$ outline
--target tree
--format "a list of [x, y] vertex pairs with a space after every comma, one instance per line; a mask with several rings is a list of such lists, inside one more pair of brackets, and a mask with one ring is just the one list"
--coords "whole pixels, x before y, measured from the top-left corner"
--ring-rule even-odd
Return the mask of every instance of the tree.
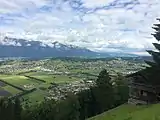
[[79, 119], [81, 120], [85, 120], [87, 118], [94, 116], [98, 113], [97, 110], [98, 110], [96, 106], [97, 106], [94, 96], [92, 93], [93, 93], [92, 90], [93, 88], [91, 87], [90, 89], [81, 91], [81, 92], [77, 94], [80, 106], [79, 113], [80, 111], [80, 115]]
[[115, 78], [114, 83], [115, 83], [114, 86], [114, 102], [115, 100], [114, 105], [117, 106], [124, 103], [128, 101], [129, 95], [129, 89], [127, 79], [121, 74], [119, 72]]
[[53, 100], [46, 100], [42, 102], [42, 103], [31, 106], [30, 107], [23, 110], [22, 115], [22, 120], [56, 120], [55, 117], [56, 111], [55, 106], [56, 108], [56, 102]]
[[1, 119], [6, 119], [6, 114], [7, 116], [6, 110], [6, 106], [7, 108], [6, 103], [6, 99], [5, 98], [1, 98], [0, 101], [0, 115]]
[[14, 110], [15, 114], [15, 120], [21, 120], [21, 115], [22, 109], [20, 100], [17, 98], [15, 99], [15, 103], [14, 107], [15, 105], [14, 109], [16, 110]]
[[[147, 50], [147, 51], [152, 57], [154, 61], [155, 62], [147, 61], [145, 62], [149, 65], [151, 66], [149, 67], [160, 68], [160, 44], [157, 43], [153, 43], [153, 45], [157, 50], [157, 52], [156, 52], [152, 50]], [[151, 27], [156, 31], [154, 34], [150, 34], [153, 35], [158, 42], [160, 41], [160, 24], [154, 24], [154, 27]], [[160, 22], [160, 19], [156, 19], [159, 20]]]
[[112, 87], [110, 75], [109, 77], [109, 74], [106, 69], [103, 69], [99, 74], [97, 79], [96, 82], [97, 86], [100, 87], [104, 86], [107, 87]]
[[0, 116], [2, 120], [18, 120], [16, 119], [15, 118], [14, 111], [15, 111], [14, 107], [14, 103], [10, 100], [6, 98], [1, 98], [0, 101]]
[[[150, 66], [145, 69], [139, 72], [141, 74], [145, 77], [144, 81], [142, 81], [146, 84], [155, 85], [160, 85], [160, 80], [159, 82], [160, 74], [156, 74], [159, 73], [160, 73], [160, 44], [158, 43], [154, 43], [153, 44], [154, 48], [155, 46], [156, 51], [154, 50], [147, 50], [148, 53], [152, 56], [153, 60], [154, 61], [144, 61]], [[154, 27], [152, 27], [155, 31], [156, 32], [150, 35], [153, 35], [157, 41], [158, 42], [160, 41], [160, 24], [154, 24]], [[160, 19], [156, 19], [159, 20], [160, 22]]]
[[78, 96], [70, 92], [69, 92], [66, 97], [66, 102], [68, 106], [67, 108], [66, 106], [66, 111], [67, 109], [69, 113], [68, 116], [69, 117], [68, 120], [79, 120], [80, 112], [79, 113], [80, 108], [80, 104], [78, 98]]
[[96, 85], [98, 86], [93, 89], [92, 90], [93, 94], [97, 104], [98, 104], [97, 109], [99, 112], [100, 113], [113, 107], [113, 97], [114, 99], [113, 95], [114, 97], [113, 93], [113, 89], [110, 76], [109, 75], [109, 74], [106, 69], [105, 69], [101, 71], [96, 81]]

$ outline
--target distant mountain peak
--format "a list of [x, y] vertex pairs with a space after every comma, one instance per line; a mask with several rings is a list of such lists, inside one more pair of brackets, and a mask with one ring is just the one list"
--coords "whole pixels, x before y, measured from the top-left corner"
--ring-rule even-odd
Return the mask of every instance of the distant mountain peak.
[[77, 46], [71, 45], [66, 45], [61, 43], [57, 41], [55, 41], [52, 43], [48, 43], [48, 44], [38, 41], [29, 41], [29, 40], [13, 38], [5, 37], [4, 39], [0, 41], [0, 57], [29, 57], [34, 58], [34, 57], [38, 58], [49, 57], [60, 57], [77, 56], [86, 56], [95, 55], [96, 53], [87, 49], [84, 49]]
[[59, 44], [59, 42], [58, 41], [54, 41], [53, 44]]
[[60, 48], [64, 46], [64, 45], [60, 43], [57, 41], [56, 41], [52, 43], [54, 48]]
[[110, 53], [112, 52], [104, 53], [100, 53], [89, 50], [89, 49], [76, 46], [69, 44], [64, 44], [57, 41], [55, 41], [51, 43], [47, 43], [39, 41], [34, 41], [22, 39], [12, 38], [8, 37], [4, 37], [4, 39], [0, 40], [0, 57], [23, 57], [36, 58], [53, 57], [81, 57], [79, 56], [88, 57], [115, 57], [120, 56], [134, 56], [132, 55], [128, 54]]

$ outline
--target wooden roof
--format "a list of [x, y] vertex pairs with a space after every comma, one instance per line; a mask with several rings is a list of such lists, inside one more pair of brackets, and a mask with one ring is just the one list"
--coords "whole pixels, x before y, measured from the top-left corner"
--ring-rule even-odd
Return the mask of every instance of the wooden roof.
[[149, 85], [138, 83], [130, 83], [128, 86], [133, 89], [134, 88], [141, 90], [143, 90], [148, 92], [157, 93], [155, 92], [160, 92], [160, 86], [156, 85], [158, 86]]
[[[148, 67], [145, 69], [141, 70], [137, 72], [126, 76], [128, 78], [132, 77], [134, 80], [133, 82], [138, 83], [144, 83], [144, 84], [160, 86], [160, 68], [156, 67], [158, 68], [154, 67]], [[139, 76], [139, 78], [136, 77]]]

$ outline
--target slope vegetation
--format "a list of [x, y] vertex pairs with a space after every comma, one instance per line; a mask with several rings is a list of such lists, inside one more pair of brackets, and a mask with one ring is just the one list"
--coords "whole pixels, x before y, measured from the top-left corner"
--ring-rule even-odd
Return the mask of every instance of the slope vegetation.
[[122, 105], [116, 108], [101, 114], [87, 120], [160, 120], [160, 104], [157, 104], [145, 106], [140, 106], [130, 105], [124, 104], [126, 105]]

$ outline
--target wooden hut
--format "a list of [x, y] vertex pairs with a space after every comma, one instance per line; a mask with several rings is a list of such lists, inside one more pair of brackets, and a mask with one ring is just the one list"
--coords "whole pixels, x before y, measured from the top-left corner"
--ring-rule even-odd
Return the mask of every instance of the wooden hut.
[[158, 68], [146, 68], [146, 69], [139, 71], [133, 74], [127, 76], [129, 79], [129, 98], [128, 103], [137, 104], [150, 104], [160, 102], [160, 69]]

